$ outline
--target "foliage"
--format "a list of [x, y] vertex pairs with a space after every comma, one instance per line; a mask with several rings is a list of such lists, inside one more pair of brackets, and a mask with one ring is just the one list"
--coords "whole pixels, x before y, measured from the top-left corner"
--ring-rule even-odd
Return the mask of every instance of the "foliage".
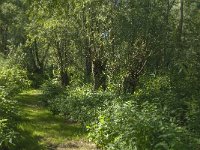
[[0, 134], [0, 148], [4, 148], [8, 147], [13, 146], [16, 139], [17, 132], [16, 131], [16, 127], [18, 116], [18, 110], [16, 101], [13, 100], [13, 97], [22, 90], [28, 87], [29, 83], [27, 79], [26, 73], [18, 67], [14, 66], [10, 66], [8, 62], [5, 61], [3, 64], [4, 64], [0, 69]]
[[163, 111], [158, 109], [155, 105], [148, 103], [143, 103], [142, 106], [130, 101], [123, 103], [118, 103], [114, 102], [113, 105], [104, 111], [100, 112], [100, 114], [97, 122], [95, 122], [89, 127], [90, 131], [89, 135], [92, 140], [100, 146], [107, 149], [126, 149], [128, 150], [139, 149], [197, 149], [197, 145], [194, 144], [194, 140], [187, 130], [174, 124], [172, 120], [168, 120], [166, 116]]
[[[171, 83], [169, 77], [165, 76], [160, 76], [147, 78], [144, 76], [141, 80], [140, 88], [136, 91], [134, 95], [117, 95], [111, 92], [92, 92], [89, 88], [84, 86], [81, 88], [67, 88], [65, 92], [49, 100], [48, 103], [50, 109], [54, 114], [58, 114], [68, 118], [69, 119], [80, 122], [85, 127], [89, 129], [89, 138], [97, 144], [97, 145], [106, 149], [181, 149], [195, 149], [199, 146], [197, 142], [198, 136], [185, 126], [181, 125], [178, 117], [182, 114], [181, 107], [179, 107], [180, 102], [175, 105], [176, 96], [172, 89]], [[199, 119], [193, 117], [193, 129], [197, 130], [198, 122], [195, 122]], [[194, 111], [191, 115], [194, 115]]]
[[44, 94], [47, 98], [54, 98], [58, 95], [62, 93], [64, 89], [62, 88], [64, 87], [60, 86], [60, 84], [56, 81], [46, 81], [41, 87], [42, 90]]
[[[111, 100], [111, 104], [105, 106], [105, 110], [98, 111], [98, 120], [93, 121], [88, 127], [89, 131], [89, 138], [102, 148], [109, 149], [177, 149], [197, 149], [199, 146], [198, 139], [199, 135], [192, 131], [198, 131], [198, 121], [197, 108], [189, 109], [188, 113], [191, 111], [188, 122], [191, 122], [191, 126], [193, 130], [184, 125], [180, 123], [182, 121], [180, 117], [184, 115], [184, 107], [181, 106], [182, 102], [177, 99], [176, 94], [173, 90], [173, 86], [171, 84], [170, 77], [161, 75], [163, 76], [158, 76], [150, 77], [142, 76], [141, 81], [140, 88], [136, 91], [134, 95], [115, 96], [115, 99]], [[192, 103], [191, 101], [190, 106], [199, 106]]]
[[[198, 1], [174, 0], [114, 0], [110, 1], [106, 0], [52, 0], [48, 1], [28, 0], [0, 0], [0, 55], [6, 59], [0, 59], [1, 66], [0, 71], [0, 110], [3, 121], [0, 130], [6, 134], [8, 127], [13, 121], [16, 108], [12, 97], [30, 84], [27, 78], [31, 79], [33, 87], [42, 87], [45, 98], [45, 103], [53, 113], [80, 122], [85, 126], [90, 125], [90, 136], [99, 145], [105, 148], [114, 149], [196, 149], [194, 140], [200, 139], [200, 116], [200, 55], [199, 51], [200, 43], [200, 6]], [[188, 145], [183, 144], [186, 140], [190, 141]], [[101, 86], [106, 91], [101, 91]], [[13, 59], [7, 63], [7, 59]]]
[[95, 93], [97, 92], [92, 92], [88, 87], [84, 86], [82, 86], [84, 87], [72, 89], [74, 88], [69, 88], [62, 94], [61, 94], [55, 98], [49, 100], [48, 103], [50, 110], [55, 114], [59, 114], [64, 116], [65, 117], [74, 121], [77, 121], [84, 125], [83, 127], [84, 127], [98, 116], [98, 110], [102, 110], [106, 109], [105, 104], [111, 102], [115, 95], [109, 92], [105, 93], [106, 92], [101, 92]]
[[13, 145], [16, 138], [17, 133], [16, 132], [16, 125], [17, 113], [16, 102], [11, 100], [6, 99], [5, 96], [8, 96], [4, 94], [7, 92], [2, 90], [4, 89], [1, 89], [0, 92], [0, 148], [9, 147]]
[[0, 67], [0, 78], [1, 88], [3, 88], [6, 93], [5, 94], [6, 98], [7, 96], [9, 97], [18, 93], [22, 90], [28, 87], [29, 86], [29, 82], [27, 78], [26, 72], [19, 68], [20, 67], [15, 66], [11, 66], [8, 64], [4, 64], [4, 65]]
[[15, 107], [15, 103], [11, 101], [7, 100], [4, 98], [0, 98], [0, 148], [3, 147], [9, 147], [14, 145], [14, 140], [15, 142], [17, 133], [16, 131], [16, 120], [15, 120], [17, 115], [17, 111]]

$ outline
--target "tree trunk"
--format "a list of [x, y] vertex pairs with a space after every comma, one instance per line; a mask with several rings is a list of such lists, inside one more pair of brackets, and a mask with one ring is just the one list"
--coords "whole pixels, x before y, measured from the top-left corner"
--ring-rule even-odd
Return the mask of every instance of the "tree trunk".
[[123, 89], [124, 93], [128, 93], [133, 94], [135, 92], [135, 88], [136, 88], [138, 82], [138, 78], [136, 74], [132, 73], [131, 73], [126, 77], [124, 78], [123, 85]]
[[94, 90], [98, 90], [101, 86], [104, 91], [105, 91], [107, 87], [106, 82], [106, 76], [105, 72], [106, 68], [106, 61], [103, 62], [102, 60], [98, 59], [97, 59], [93, 62], [93, 66], [94, 82]]
[[4, 55], [7, 55], [8, 53], [8, 48], [7, 46], [8, 42], [7, 44], [8, 36], [7, 38], [8, 34], [7, 36], [8, 32], [8, 28], [7, 25], [2, 25], [0, 29], [1, 35], [1, 42], [0, 43], [1, 49], [0, 49]]
[[145, 66], [147, 62], [147, 57], [146, 59], [143, 55], [143, 59], [142, 57], [141, 60], [135, 68], [136, 69], [130, 69], [129, 72], [128, 76], [125, 77], [123, 83], [123, 89], [124, 93], [128, 93], [132, 94], [134, 93], [139, 80], [139, 77], [143, 71]]
[[40, 61], [38, 50], [37, 41], [35, 40], [31, 48], [30, 49], [30, 55], [29, 57], [31, 58], [29, 58], [31, 62], [30, 65], [31, 67], [28, 66], [28, 68], [32, 68], [30, 69], [29, 69], [31, 73], [35, 73], [39, 75], [43, 75], [44, 71], [43, 65], [44, 63]]
[[180, 0], [180, 18], [178, 28], [177, 38], [177, 42], [180, 49], [182, 46], [182, 39], [183, 29], [184, 15], [184, 7], [183, 9], [184, 5], [184, 0]]
[[61, 85], [64, 87], [68, 86], [70, 81], [69, 78], [68, 74], [64, 69], [63, 67], [60, 71]]
[[92, 53], [91, 55], [92, 51], [91, 53], [91, 48], [88, 41], [87, 43], [86, 41], [85, 54], [85, 82], [87, 83], [91, 83], [92, 69]]
[[35, 60], [35, 64], [37, 68], [35, 69], [37, 69], [36, 72], [37, 73], [42, 75], [44, 72], [44, 67], [43, 69], [44, 64], [45, 63], [41, 61], [39, 57], [39, 51], [38, 53], [39, 48], [38, 50], [38, 44], [36, 39], [35, 38], [34, 45], [34, 51], [35, 55], [34, 53]]
[[56, 42], [57, 53], [58, 59], [60, 70], [60, 77], [61, 85], [64, 87], [69, 85], [70, 81], [70, 80], [66, 67], [65, 52], [64, 54], [65, 47], [65, 43], [63, 47], [63, 43], [61, 42]]

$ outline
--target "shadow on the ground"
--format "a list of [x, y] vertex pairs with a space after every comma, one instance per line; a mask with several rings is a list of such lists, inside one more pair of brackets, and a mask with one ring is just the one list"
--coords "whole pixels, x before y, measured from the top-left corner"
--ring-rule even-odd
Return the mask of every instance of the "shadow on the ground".
[[68, 124], [66, 120], [62, 117], [58, 116], [53, 116], [43, 105], [42, 101], [44, 97], [40, 92], [34, 91], [28, 93], [23, 93], [21, 94], [17, 97], [16, 98], [19, 103], [20, 114], [21, 118], [20, 123], [18, 126], [20, 133], [20, 134], [22, 138], [21, 139], [17, 144], [17, 149], [22, 150], [37, 150], [52, 149], [56, 149], [57, 144], [58, 145], [67, 139], [72, 139], [76, 138], [85, 134], [79, 124]]
[[40, 144], [40, 141], [42, 137], [40, 136], [32, 135], [32, 133], [27, 131], [21, 131], [23, 130], [19, 131], [20, 135], [19, 134], [20, 141], [19, 139], [15, 147], [16, 150], [44, 150], [47, 149], [43, 146], [45, 145]]

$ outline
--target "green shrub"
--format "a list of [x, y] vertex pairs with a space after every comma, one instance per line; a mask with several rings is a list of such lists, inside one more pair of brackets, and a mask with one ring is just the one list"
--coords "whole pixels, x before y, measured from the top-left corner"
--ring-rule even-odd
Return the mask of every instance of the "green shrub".
[[107, 92], [96, 92], [98, 93], [92, 92], [89, 88], [85, 87], [81, 87], [83, 88], [77, 88], [73, 89], [69, 88], [64, 92], [55, 98], [49, 100], [48, 102], [50, 110], [55, 114], [60, 114], [68, 118], [79, 122], [85, 125], [89, 123], [93, 120], [98, 116], [97, 111], [97, 110], [101, 110], [105, 109], [105, 103], [111, 102], [111, 101], [114, 97], [115, 96], [111, 93]]
[[16, 139], [17, 132], [16, 131], [16, 126], [17, 122], [16, 121], [18, 117], [17, 116], [18, 112], [16, 106], [16, 102], [11, 100], [6, 99], [4, 94], [7, 92], [1, 92], [3, 91], [1, 88], [0, 95], [0, 148], [3, 148], [13, 146]]
[[54, 81], [46, 81], [41, 87], [41, 88], [43, 91], [44, 95], [50, 98], [54, 98], [58, 95], [62, 93], [64, 89], [58, 82]]
[[175, 119], [178, 124], [183, 126], [187, 124], [187, 113], [189, 110], [189, 105], [188, 105], [191, 101], [186, 97], [183, 96], [181, 99], [178, 95], [179, 94], [175, 92], [174, 87], [171, 83], [171, 79], [168, 76], [164, 75], [166, 76], [162, 76], [152, 77], [147, 79], [143, 78], [141, 82], [143, 83], [140, 89], [136, 92], [137, 98], [138, 103], [150, 102], [151, 103], [156, 104], [159, 108], [164, 109], [168, 112], [168, 116], [175, 118]]
[[30, 82], [28, 80], [26, 74], [26, 72], [21, 69], [17, 66], [12, 66], [8, 63], [6, 61], [2, 64], [4, 65], [0, 67], [0, 149], [5, 149], [10, 147], [14, 145], [16, 138], [17, 133], [16, 128], [18, 116], [18, 113], [17, 102], [13, 100], [13, 97], [22, 90], [28, 87]]
[[6, 119], [0, 119], [0, 148], [2, 148], [2, 149], [10, 147], [14, 145], [14, 140], [16, 140], [16, 132], [11, 128], [10, 127], [8, 124], [8, 120]]
[[31, 82], [30, 86], [33, 88], [37, 88], [35, 89], [40, 88], [40, 86], [44, 83], [47, 78], [47, 76], [43, 73], [28, 73], [28, 78]]
[[161, 107], [167, 107], [165, 106], [171, 107], [172, 101], [174, 105], [174, 103], [175, 95], [173, 91], [172, 87], [170, 83], [171, 82], [169, 77], [167, 76], [160, 76], [156, 77], [151, 77], [147, 79], [144, 76], [141, 80], [141, 83], [140, 88], [136, 93], [135, 95], [138, 96], [138, 99], [137, 99], [139, 103], [142, 102], [140, 103], [148, 102], [156, 104], [160, 106]]
[[7, 98], [0, 97], [0, 119], [2, 118], [6, 118], [10, 120], [14, 118], [18, 118], [15, 116], [17, 116], [17, 112], [16, 101], [5, 99]]
[[[181, 149], [185, 150], [190, 149], [198, 149], [198, 136], [191, 130], [197, 131], [199, 118], [198, 112], [198, 108], [192, 106], [188, 114], [190, 125], [180, 125], [178, 116], [180, 116], [183, 109], [181, 105], [183, 101], [178, 101], [176, 96], [170, 83], [170, 79], [166, 76], [161, 76], [148, 79], [143, 78], [139, 89], [132, 95], [118, 95], [111, 91], [102, 92], [102, 91], [95, 92], [91, 90], [91, 87], [68, 88], [62, 91], [54, 85], [46, 86], [46, 92], [49, 97], [48, 103], [50, 110], [56, 114], [58, 114], [79, 122], [89, 130], [89, 138], [93, 141], [100, 147], [106, 149], [118, 149], [133, 150], [140, 149], [138, 150], [149, 149], [157, 150], [166, 149]], [[196, 106], [199, 105], [192, 103]]]
[[54, 81], [46, 81], [46, 82], [42, 84], [41, 89], [42, 90], [45, 97], [44, 101], [45, 105], [48, 105], [46, 106], [50, 105], [49, 102], [51, 102], [52, 103], [56, 97], [64, 92], [64, 88], [57, 82], [53, 80]]
[[188, 128], [200, 138], [200, 103], [199, 99], [195, 99], [193, 98], [188, 105], [189, 105], [189, 111], [187, 112]]
[[18, 93], [22, 90], [28, 87], [30, 83], [27, 78], [26, 74], [27, 73], [18, 67], [16, 66], [3, 65], [5, 66], [1, 67], [0, 68], [0, 81], [1, 89], [4, 89], [6, 96], [8, 96], [10, 97]]
[[191, 136], [186, 129], [179, 127], [170, 120], [166, 120], [165, 114], [154, 105], [147, 103], [141, 104], [143, 105], [138, 105], [131, 101], [123, 103], [114, 102], [112, 107], [108, 107], [105, 111], [99, 112], [99, 118], [97, 122], [94, 122], [88, 127], [90, 132], [89, 137], [98, 145], [106, 149], [115, 149], [138, 150], [136, 149], [142, 150], [147, 149], [152, 150], [159, 149], [181, 149], [185, 150], [192, 149], [198, 149], [194, 142]]

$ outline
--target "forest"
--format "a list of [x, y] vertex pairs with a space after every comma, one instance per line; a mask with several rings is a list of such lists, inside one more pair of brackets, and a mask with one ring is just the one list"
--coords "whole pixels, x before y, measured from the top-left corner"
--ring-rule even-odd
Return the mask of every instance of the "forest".
[[200, 150], [200, 0], [195, 0], [0, 0], [0, 150], [101, 150]]

